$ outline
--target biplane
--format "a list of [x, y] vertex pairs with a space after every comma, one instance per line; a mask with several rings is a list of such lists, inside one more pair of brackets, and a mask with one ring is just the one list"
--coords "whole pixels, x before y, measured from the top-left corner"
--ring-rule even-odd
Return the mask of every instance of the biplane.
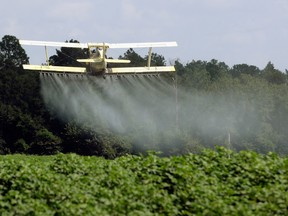
[[[174, 66], [151, 66], [152, 48], [157, 47], [173, 47], [177, 46], [177, 42], [161, 42], [139, 43], [82, 43], [60, 42], [37, 41], [25, 40], [19, 40], [20, 45], [26, 45], [41, 46], [45, 47], [46, 63], [42, 65], [36, 65], [24, 64], [23, 67], [26, 70], [35, 70], [41, 72], [69, 73], [83, 74], [94, 75], [101, 75], [105, 74], [109, 75], [120, 74], [154, 74], [174, 72], [175, 70]], [[78, 62], [83, 63], [83, 67], [59, 66], [54, 66], [49, 64], [49, 60], [47, 47], [63, 47], [83, 49], [88, 49], [88, 58], [84, 59], [76, 59]], [[106, 57], [107, 50], [115, 48], [148, 48], [148, 56], [147, 65], [144, 67], [119, 67], [119, 63], [120, 64], [129, 64], [131, 60], [123, 59], [111, 59]], [[116, 63], [118, 67], [113, 67]]]

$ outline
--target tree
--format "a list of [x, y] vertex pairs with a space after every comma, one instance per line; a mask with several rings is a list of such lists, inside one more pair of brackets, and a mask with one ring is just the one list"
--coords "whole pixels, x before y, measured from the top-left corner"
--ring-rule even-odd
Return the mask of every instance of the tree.
[[36, 132], [35, 138], [33, 143], [32, 144], [30, 151], [33, 154], [46, 155], [55, 154], [61, 151], [61, 139], [46, 129], [44, 128]]
[[116, 135], [110, 131], [104, 130], [101, 128], [96, 129], [96, 126], [92, 127], [87, 125], [80, 125], [73, 122], [69, 122], [66, 126], [63, 133], [63, 141], [64, 152], [73, 152], [82, 155], [92, 155], [103, 156], [106, 158], [113, 158], [129, 153], [130, 149], [130, 146], [128, 141], [122, 137]]
[[211, 61], [206, 64], [206, 69], [210, 75], [211, 82], [216, 80], [225, 74], [229, 71], [229, 67], [223, 62], [218, 62], [217, 60], [213, 59]]
[[234, 65], [230, 71], [231, 75], [234, 77], [240, 77], [242, 73], [243, 74], [248, 74], [252, 76], [260, 76], [261, 72], [261, 70], [257, 67], [252, 65], [242, 64], [238, 64]]
[[[149, 57], [147, 54], [144, 58], [137, 53], [131, 48], [125, 52], [123, 56], [121, 55], [120, 54], [119, 59], [126, 59], [131, 61], [131, 63], [127, 66], [132, 67], [136, 67], [147, 66]], [[166, 64], [165, 58], [163, 56], [156, 53], [152, 53], [151, 56], [151, 66], [165, 66]], [[113, 64], [113, 66], [118, 67], [123, 67], [123, 64]]]
[[[180, 78], [178, 82], [183, 88], [188, 89], [203, 89], [207, 87], [211, 81], [211, 79], [210, 75], [206, 69], [207, 63], [206, 61], [202, 61], [198, 60], [198, 61], [193, 60], [184, 67], [180, 65], [176, 62], [177, 63], [175, 66], [177, 70], [177, 74], [179, 74]], [[180, 73], [178, 73], [178, 69], [180, 69]]]
[[[166, 65], [165, 58], [163, 56], [156, 53], [152, 53], [151, 56], [151, 66], [164, 66]], [[148, 61], [148, 55], [143, 58], [147, 61], [146, 62]]]
[[[88, 49], [74, 48], [65, 47], [61, 47], [60, 50], [56, 50], [56, 55], [51, 56], [49, 59], [50, 65], [61, 66], [83, 67], [83, 63], [78, 62], [77, 59], [85, 59], [89, 57]], [[71, 39], [69, 42], [70, 43], [79, 43], [79, 41]], [[68, 41], [65, 42], [68, 43]]]
[[5, 35], [0, 43], [0, 56], [1, 60], [0, 63], [2, 67], [0, 67], [0, 136], [2, 144], [2, 152], [6, 153], [10, 152], [11, 153], [17, 152], [22, 153], [27, 152], [35, 138], [35, 133], [41, 128], [45, 128], [44, 123], [45, 122], [43, 117], [48, 113], [44, 106], [40, 93], [40, 89], [39, 74], [25, 71], [21, 68], [21, 64], [27, 64], [29, 59], [26, 54], [24, 49], [19, 44], [19, 40], [13, 36]]
[[175, 64], [174, 66], [177, 72], [178, 77], [179, 76], [183, 76], [181, 75], [185, 74], [185, 68], [183, 64], [178, 60], [177, 61], [176, 59]]
[[[147, 65], [147, 61], [138, 54], [131, 48], [127, 50], [124, 54], [124, 56], [119, 56], [119, 59], [127, 59], [131, 61], [132, 62], [128, 65], [131, 67], [141, 66], [145, 66]], [[121, 66], [120, 64], [119, 66]]]
[[275, 69], [274, 65], [270, 62], [268, 62], [268, 63], [264, 69], [263, 72], [264, 80], [265, 78], [268, 82], [276, 84], [282, 84], [286, 83], [286, 75], [280, 71], [276, 69]]
[[8, 149], [7, 144], [5, 140], [0, 137], [0, 155], [4, 154], [9, 153], [9, 147]]
[[19, 41], [15, 36], [5, 35], [0, 43], [0, 67], [11, 68], [18, 68], [22, 66], [22, 64], [26, 64], [29, 63], [29, 59], [24, 49], [23, 49], [19, 43]]

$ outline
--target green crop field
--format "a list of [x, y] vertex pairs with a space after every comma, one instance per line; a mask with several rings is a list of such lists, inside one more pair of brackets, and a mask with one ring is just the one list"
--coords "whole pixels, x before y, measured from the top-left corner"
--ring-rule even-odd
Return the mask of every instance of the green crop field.
[[215, 150], [205, 150], [200, 154], [193, 154], [169, 157], [160, 157], [152, 153], [145, 156], [123, 156], [111, 161], [98, 157], [86, 157], [73, 154], [49, 156], [37, 156], [9, 155], [0, 157], [0, 209], [1, 215], [288, 215], [288, 158], [272, 154], [262, 155], [251, 151], [233, 152], [224, 148], [219, 148]]

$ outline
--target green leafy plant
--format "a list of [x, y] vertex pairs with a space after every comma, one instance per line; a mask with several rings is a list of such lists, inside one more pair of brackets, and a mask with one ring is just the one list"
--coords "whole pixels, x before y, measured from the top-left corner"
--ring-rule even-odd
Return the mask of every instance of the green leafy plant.
[[272, 153], [262, 155], [252, 151], [242, 151], [238, 153], [219, 146], [216, 150], [205, 149], [199, 154], [191, 154], [179, 156], [161, 157], [154, 153], [149, 153], [144, 156], [137, 156], [129, 155], [120, 157], [114, 160], [108, 160], [100, 157], [90, 156], [81, 156], [74, 154], [60, 154], [52, 156], [37, 156], [9, 155], [0, 157], [0, 212], [4, 215], [129, 215], [287, 215], [288, 199], [287, 193], [288, 189], [288, 158]]

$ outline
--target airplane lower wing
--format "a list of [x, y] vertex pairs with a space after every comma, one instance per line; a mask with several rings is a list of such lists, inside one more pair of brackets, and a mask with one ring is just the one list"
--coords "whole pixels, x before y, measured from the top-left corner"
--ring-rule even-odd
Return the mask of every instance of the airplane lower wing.
[[134, 74], [141, 73], [148, 73], [146, 74], [152, 73], [156, 73], [171, 72], [175, 72], [175, 70], [174, 66], [157, 66], [155, 67], [124, 67], [114, 68], [110, 68], [108, 74], [113, 73], [119, 74], [124, 73], [122, 74], [132, 73], [136, 73]]
[[[175, 72], [175, 70], [174, 66], [157, 66], [155, 67], [129, 67], [109, 68], [108, 67], [106, 75], [107, 74], [113, 75], [114, 74], [137, 74], [137, 73], [141, 74], [148, 73], [146, 74], [153, 73], [160, 73]], [[29, 65], [23, 64], [23, 69], [27, 70], [31, 70], [53, 72], [57, 72], [78, 73], [87, 73], [87, 72], [86, 68], [82, 67], [75, 67], [55, 66], [35, 65]]]
[[82, 67], [73, 67], [57, 66], [53, 66], [35, 65], [28, 65], [24, 64], [23, 67], [23, 69], [28, 70], [46, 71], [55, 72], [62, 72], [79, 73], [87, 73], [86, 68]]

